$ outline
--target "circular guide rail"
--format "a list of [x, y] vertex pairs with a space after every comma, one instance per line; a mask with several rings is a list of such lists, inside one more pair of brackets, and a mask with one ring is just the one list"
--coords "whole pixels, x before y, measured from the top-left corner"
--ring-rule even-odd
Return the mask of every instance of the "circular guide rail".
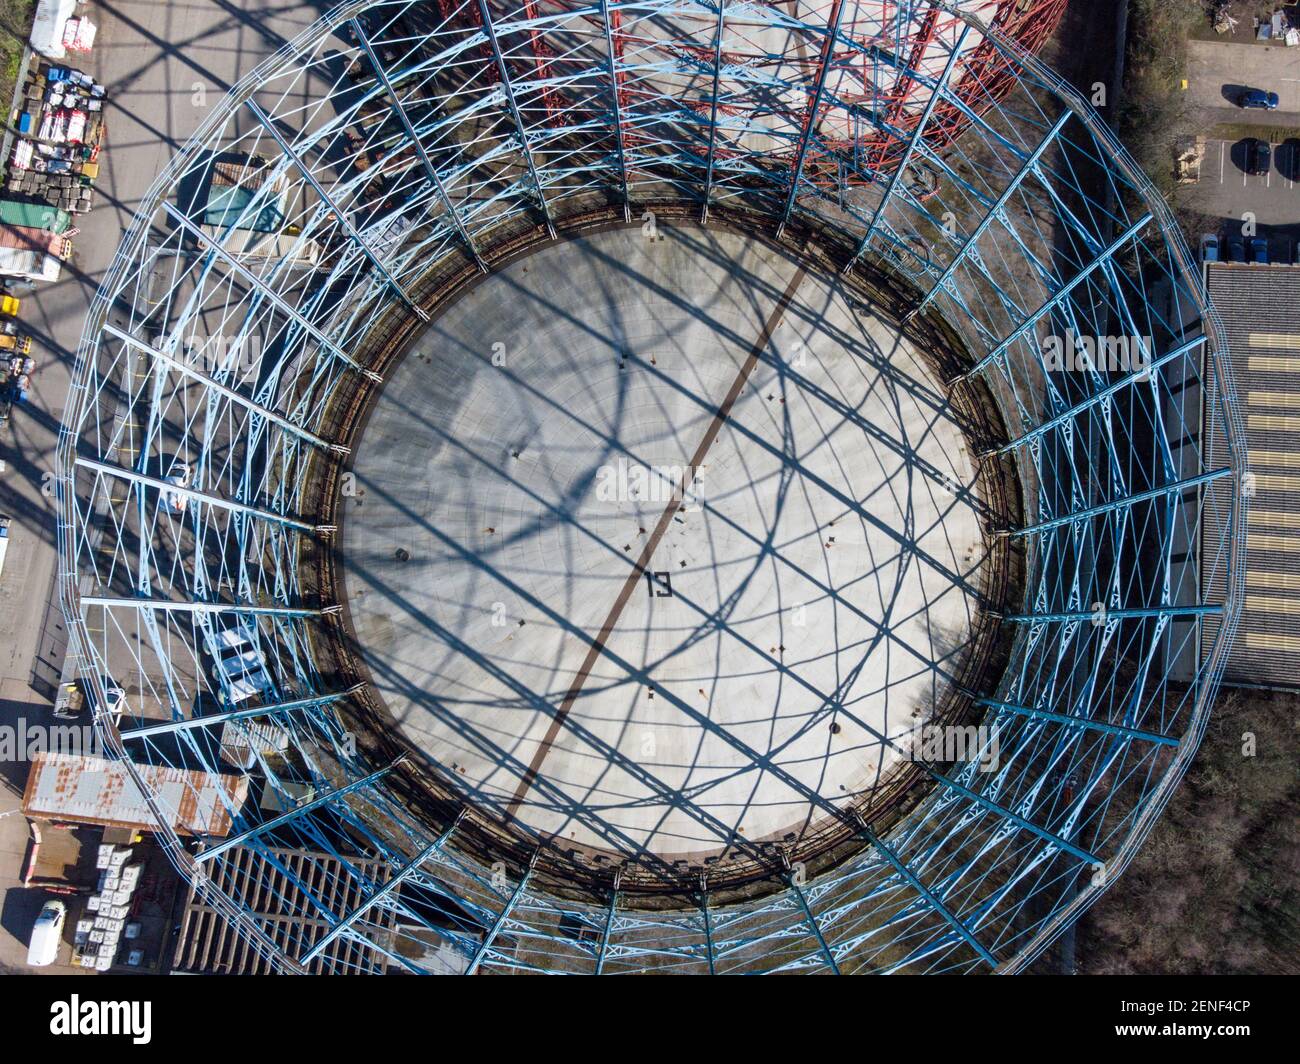
[[[126, 690], [128, 714], [98, 724], [149, 800], [162, 844], [208, 903], [283, 971], [1019, 971], [1122, 873], [1196, 752], [1237, 617], [1244, 541], [1242, 437], [1216, 319], [1169, 212], [1093, 111], [998, 27], [1010, 9], [1048, 14], [1055, 5], [982, 3], [446, 3], [349, 3], [328, 14], [237, 86], [159, 176], [88, 314], [58, 457], [62, 595], [74, 663], [102, 699], [108, 681]], [[969, 493], [996, 510], [982, 529], [1015, 600], [988, 613], [1001, 648], [994, 674], [948, 685], [960, 722], [982, 725], [963, 757], [910, 759], [921, 781], [874, 819], [836, 807], [834, 845], [803, 865], [776, 845], [742, 878], [715, 891], [706, 865], [693, 885], [647, 895], [634, 867], [567, 885], [546, 838], [530, 853], [402, 745], [379, 742], [383, 705], [357, 669], [340, 585], [337, 510], [355, 488], [352, 449], [369, 405], [421, 333], [483, 274], [487, 284], [529, 254], [627, 223], [759, 235], [833, 278], [926, 354], [953, 410], [983, 412]], [[142, 765], [238, 775], [237, 797], [190, 782], [153, 790]], [[196, 802], [227, 806], [229, 830], [195, 835]], [[904, 127], [862, 98], [907, 86]], [[270, 894], [309, 920], [271, 919], [264, 908]]]

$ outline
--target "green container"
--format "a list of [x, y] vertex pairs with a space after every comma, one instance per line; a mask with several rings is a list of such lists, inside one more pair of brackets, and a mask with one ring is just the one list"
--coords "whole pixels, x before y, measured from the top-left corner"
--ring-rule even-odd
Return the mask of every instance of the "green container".
[[70, 216], [68, 212], [48, 205], [22, 202], [10, 200], [0, 200], [0, 224], [45, 230], [58, 234], [64, 233], [70, 226]]

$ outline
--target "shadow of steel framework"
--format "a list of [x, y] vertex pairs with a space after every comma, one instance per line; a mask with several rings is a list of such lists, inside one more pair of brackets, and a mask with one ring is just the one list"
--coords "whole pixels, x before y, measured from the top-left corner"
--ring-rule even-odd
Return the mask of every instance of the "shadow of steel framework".
[[[284, 970], [348, 970], [363, 955], [409, 971], [956, 972], [1021, 970], [1123, 871], [1184, 772], [1201, 738], [1241, 599], [1245, 458], [1217, 321], [1170, 213], [1095, 113], [1029, 53], [1054, 26], [1061, 3], [828, 0], [782, 4], [672, 0], [366, 2], [341, 5], [247, 77], [213, 110], [146, 199], [89, 312], [58, 455], [62, 597], [80, 675], [101, 690], [110, 675], [144, 720], [100, 721], [112, 752], [132, 760], [231, 771], [219, 744], [242, 735], [258, 786], [226, 838], [158, 837], [204, 898]], [[972, 354], [967, 372], [996, 394], [1011, 438], [980, 461], [1011, 463], [1025, 488], [1026, 524], [1002, 530], [1026, 551], [1026, 601], [1002, 622], [1014, 636], [1010, 665], [994, 691], [972, 693], [999, 731], [1000, 768], [981, 774], [974, 762], [932, 768], [930, 787], [905, 817], [833, 870], [807, 881], [791, 868], [764, 898], [712, 904], [708, 887], [662, 911], [625, 905], [615, 880], [604, 899], [561, 900], [516, 865], [485, 866], [457, 847], [467, 813], [432, 833], [390, 787], [402, 766], [364, 763], [348, 730], [348, 699], [315, 654], [338, 609], [305, 580], [305, 562], [332, 534], [309, 516], [314, 469], [345, 457], [331, 433], [334, 397], [368, 369], [366, 337], [395, 312], [422, 315], [415, 293], [428, 277], [489, 268], [504, 247], [603, 204], [635, 220], [657, 202], [833, 233], [843, 269], [894, 274], [917, 293], [913, 313], [945, 321]], [[322, 855], [319, 876], [357, 878], [345, 891], [294, 866], [295, 891], [317, 919], [276, 922], [245, 911], [232, 857], [249, 848], [273, 868], [285, 848]], [[204, 640], [241, 623], [268, 668], [261, 698], [226, 706]], [[1123, 337], [1133, 358], [1121, 364], [1052, 364], [1046, 337]], [[195, 208], [216, 159], [249, 193], [208, 226]], [[156, 819], [169, 826], [195, 794], [149, 793]], [[344, 913], [318, 899], [364, 898]], [[270, 210], [274, 233], [249, 229]]]

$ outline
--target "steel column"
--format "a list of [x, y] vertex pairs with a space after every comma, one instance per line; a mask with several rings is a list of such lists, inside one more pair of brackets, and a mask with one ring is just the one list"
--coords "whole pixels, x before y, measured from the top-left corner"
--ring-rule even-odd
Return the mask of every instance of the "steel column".
[[598, 975], [602, 974], [609, 947], [618, 901], [618, 891], [616, 887], [611, 889], [609, 905], [603, 930], [594, 974]]
[[404, 288], [391, 273], [349, 217], [348, 211], [331, 196], [312, 171], [276, 127], [274, 122], [255, 101], [250, 99], [245, 104], [295, 167], [337, 219], [349, 237], [359, 248], [392, 289], [415, 315], [426, 322], [429, 317], [410, 297]]
[[1070, 281], [1055, 293], [996, 347], [982, 358], [958, 379], [968, 379], [973, 377], [993, 362], [1033, 328], [1039, 320], [1058, 306], [1080, 285], [1107, 262], [1123, 246], [1137, 237], [1155, 216], [1148, 212], [1136, 223], [1129, 227]]
[[234, 613], [294, 617], [311, 617], [325, 614], [341, 607], [307, 608], [276, 606], [260, 606], [248, 604], [218, 603], [141, 598], [94, 596], [81, 596], [78, 601], [84, 606], [111, 608], [127, 608], [198, 613]]
[[490, 929], [485, 932], [484, 939], [475, 953], [465, 974], [470, 975], [475, 974], [479, 966], [507, 920], [524, 891], [533, 871], [533, 863], [529, 864], [519, 883], [506, 902], [500, 913], [496, 917]]
[[262, 404], [256, 402], [190, 366], [185, 362], [132, 336], [110, 323], [105, 323], [104, 331], [114, 337], [223, 396], [257, 416], [264, 418], [289, 433], [315, 446], [343, 454], [350, 453], [349, 448], [339, 444], [332, 443], [296, 424]]
[[621, 43], [616, 47], [613, 21], [619, 17], [617, 13], [611, 14], [608, 0], [600, 0], [606, 44], [609, 76], [613, 103], [617, 154], [623, 201], [624, 221], [630, 222], [631, 214], [628, 173], [626, 159], [621, 101], [622, 91], [622, 76], [617, 64], [621, 57]]
[[1117, 619], [1146, 619], [1177, 616], [1217, 616], [1223, 613], [1223, 604], [1190, 604], [1132, 608], [1114, 608], [1102, 607], [1089, 611], [1070, 611], [1018, 614], [1011, 614], [1003, 618], [1006, 622], [1022, 624], [1059, 623], [1099, 620], [1104, 623]]
[[1138, 729], [1091, 718], [1068, 715], [1006, 702], [990, 698], [981, 697], [974, 699], [975, 703], [997, 710], [1031, 718], [1048, 720], [1065, 725], [1168, 746], [1176, 746], [1181, 742], [1181, 738]]
[[495, 60], [502, 89], [516, 128], [520, 149], [536, 193], [547, 231], [552, 239], [556, 239], [557, 235], [544, 189], [513, 88], [486, 0], [476, 0], [483, 30], [487, 36]]
[[1056, 140], [1064, 127], [1073, 116], [1073, 112], [1065, 110], [1026, 160], [1022, 164], [990, 210], [986, 212], [979, 223], [941, 275], [915, 308], [908, 313], [905, 320], [909, 321], [924, 311], [939, 292], [944, 290], [960, 265], [976, 246], [978, 241], [995, 220], [1002, 216], [1003, 211], [1028, 174], [1035, 170], [1041, 157]]
[[1233, 470], [1229, 467], [1223, 467], [1174, 482], [1117, 498], [1111, 501], [1017, 529], [1008, 530], [1006, 534], [1015, 537], [1032, 535], [1084, 521], [1094, 517], [1127, 509], [1136, 504], [1200, 487], [1232, 474]]
[[712, 919], [707, 888], [701, 890], [700, 902], [703, 915], [706, 956], [709, 976], [715, 975], [715, 951], [714, 947]]
[[1208, 338], [1202, 335], [1177, 346], [1145, 366], [1130, 372], [1100, 391], [1040, 425], [996, 449], [992, 453], [1003, 454], [1022, 446], [1075, 419], [1081, 414], [1133, 384], [1147, 382], [1155, 371], [1176, 360], [1184, 357], [1197, 347], [1206, 343]]
[[928, 774], [942, 785], [959, 794], [990, 812], [1028, 831], [1048, 843], [1075, 856], [1085, 862], [1091, 864], [1096, 863], [1097, 858], [1087, 851], [1083, 850], [1052, 832], [1034, 823], [986, 797], [927, 766]]
[[713, 44], [714, 64], [710, 105], [709, 140], [701, 217], [701, 224], [707, 224], [715, 173], [719, 109], [720, 78], [722, 61], [722, 45], [724, 37], [725, 17], [727, 0], [717, 0], [718, 14]]
[[362, 366], [341, 349], [295, 308], [290, 305], [259, 276], [241, 263], [217, 241], [205, 233], [180, 211], [167, 202], [163, 208], [184, 230], [206, 247], [243, 280], [254, 287], [279, 310], [302, 328], [329, 352], [355, 370], [378, 382], [383, 379], [376, 373]]
[[899, 875], [925, 902], [935, 912], [991, 967], [996, 968], [997, 960], [989, 950], [980, 943], [971, 930], [931, 891], [921, 881], [895, 853], [864, 824], [860, 829], [862, 834], [889, 863]]
[[843, 0], [832, 0], [832, 5], [822, 46], [812, 93], [806, 112], [794, 163], [791, 170], [790, 189], [776, 229], [776, 234], [779, 239], [794, 209], [809, 147], [814, 133], [819, 114], [826, 81], [844, 7]]
[[919, 119], [917, 125], [880, 201], [876, 208], [866, 231], [860, 240], [852, 256], [840, 272], [847, 274], [867, 248], [885, 211], [889, 204], [899, 183], [902, 179], [919, 142], [924, 135], [928, 122], [939, 99], [943, 94], [956, 61], [971, 27], [964, 25]]
[[312, 525], [276, 512], [229, 500], [207, 493], [174, 485], [164, 479], [135, 472], [116, 465], [112, 465], [78, 455], [74, 457], [74, 465], [108, 476], [162, 492], [179, 495], [195, 502], [260, 520], [278, 524], [312, 535], [320, 531], [321, 526]]
[[298, 961], [305, 967], [325, 950], [339, 936], [350, 928], [377, 904], [396, 890], [431, 857], [441, 850], [466, 815], [463, 809], [446, 831], [402, 866], [380, 889], [374, 892], [345, 916], [323, 936]]
[[484, 273], [488, 271], [475, 243], [466, 228], [409, 117], [386, 70], [375, 54], [371, 44], [359, 20], [355, 18], [351, 20], [352, 28], [389, 98], [392, 109], [397, 116], [417, 154], [427, 179], [434, 188], [443, 204], [444, 210], [477, 267]]
[[147, 739], [157, 735], [197, 729], [231, 721], [238, 721], [265, 716], [279, 716], [303, 709], [312, 709], [337, 703], [364, 689], [366, 683], [357, 683], [344, 692], [304, 698], [239, 710], [233, 710], [175, 721], [165, 721], [120, 731], [120, 739]]
[[806, 922], [816, 940], [822, 956], [833, 973], [837, 975], [841, 974], [840, 970], [833, 954], [822, 932], [821, 928], [808, 903], [803, 891], [793, 877], [786, 875], [785, 880], [788, 887], [794, 894], [803, 913]]

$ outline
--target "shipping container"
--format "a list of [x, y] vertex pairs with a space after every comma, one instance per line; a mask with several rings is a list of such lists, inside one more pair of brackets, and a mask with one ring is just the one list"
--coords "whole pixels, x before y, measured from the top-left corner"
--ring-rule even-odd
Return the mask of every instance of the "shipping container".
[[30, 203], [11, 200], [0, 200], [0, 225], [22, 227], [49, 231], [58, 234], [63, 234], [69, 228], [71, 217], [68, 212], [45, 204]]
[[287, 261], [294, 265], [302, 267], [314, 267], [320, 263], [320, 247], [315, 241], [284, 233], [263, 233], [245, 229], [226, 230], [204, 225], [203, 232], [229, 253], [240, 259], [269, 259], [273, 261]]
[[24, 251], [34, 251], [52, 255], [61, 259], [67, 252], [69, 245], [68, 239], [55, 232], [37, 227], [7, 224], [0, 226], [0, 247]]
[[10, 247], [0, 247], [0, 275], [21, 278], [34, 281], [57, 281], [61, 274], [62, 260], [56, 256], [36, 251], [15, 249]]
[[222, 230], [233, 227], [242, 230], [252, 230], [259, 233], [273, 233], [283, 229], [285, 222], [282, 206], [283, 193], [269, 198], [258, 189], [242, 186], [213, 184], [206, 204], [202, 220], [204, 226]]

